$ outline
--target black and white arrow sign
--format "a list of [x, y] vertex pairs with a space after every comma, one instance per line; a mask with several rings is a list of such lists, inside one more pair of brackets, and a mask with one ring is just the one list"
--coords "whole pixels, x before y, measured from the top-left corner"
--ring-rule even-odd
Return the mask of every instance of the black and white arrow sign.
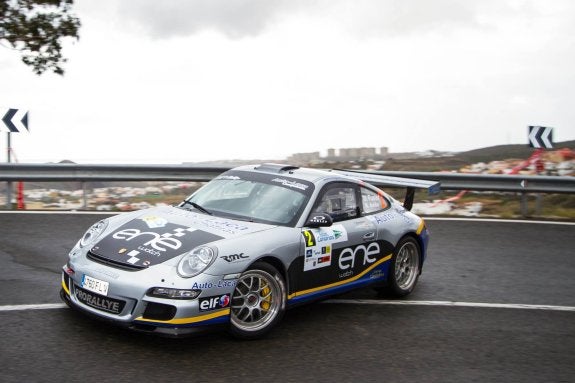
[[542, 148], [551, 149], [553, 148], [552, 135], [553, 128], [549, 127], [535, 126], [529, 126], [529, 136], [528, 134], [529, 142], [529, 146], [536, 148]]
[[0, 132], [6, 131], [10, 133], [23, 132], [28, 132], [28, 111], [17, 109], [4, 109], [0, 108], [0, 115], [1, 119], [0, 128]]

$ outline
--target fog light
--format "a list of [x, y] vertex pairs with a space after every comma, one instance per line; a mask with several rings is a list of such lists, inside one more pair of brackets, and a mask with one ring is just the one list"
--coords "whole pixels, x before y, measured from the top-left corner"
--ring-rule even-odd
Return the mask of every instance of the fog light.
[[150, 289], [147, 293], [148, 296], [163, 298], [176, 299], [193, 299], [197, 298], [200, 294], [202, 290], [196, 290], [178, 289], [158, 287], [155, 287]]

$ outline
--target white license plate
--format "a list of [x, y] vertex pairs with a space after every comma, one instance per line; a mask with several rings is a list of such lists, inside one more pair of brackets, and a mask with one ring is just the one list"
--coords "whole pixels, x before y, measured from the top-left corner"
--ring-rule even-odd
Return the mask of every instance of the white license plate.
[[108, 292], [109, 284], [108, 282], [97, 279], [84, 274], [82, 280], [81, 287], [92, 292], [106, 296]]

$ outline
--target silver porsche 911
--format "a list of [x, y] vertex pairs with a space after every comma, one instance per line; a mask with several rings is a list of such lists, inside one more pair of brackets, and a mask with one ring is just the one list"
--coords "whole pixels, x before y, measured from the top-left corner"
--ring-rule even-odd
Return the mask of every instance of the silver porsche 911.
[[[63, 268], [61, 296], [68, 305], [97, 317], [136, 330], [172, 335], [186, 334], [216, 326], [225, 326], [233, 336], [245, 339], [261, 337], [272, 329], [281, 319], [286, 308], [359, 287], [372, 286], [396, 296], [405, 296], [414, 289], [424, 263], [429, 234], [423, 220], [409, 211], [416, 187], [435, 191], [439, 184], [432, 182], [345, 171], [326, 171], [273, 164], [239, 166], [216, 177], [177, 206], [152, 208], [118, 215], [99, 221], [89, 228], [69, 254], [69, 260]], [[403, 187], [409, 192], [403, 205], [373, 185]]]

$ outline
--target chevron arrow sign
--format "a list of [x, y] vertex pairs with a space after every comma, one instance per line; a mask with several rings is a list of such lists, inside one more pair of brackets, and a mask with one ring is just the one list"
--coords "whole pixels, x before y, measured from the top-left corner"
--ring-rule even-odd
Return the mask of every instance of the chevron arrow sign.
[[552, 135], [553, 128], [548, 127], [536, 126], [529, 126], [529, 136], [528, 134], [529, 142], [529, 146], [535, 148], [542, 148], [551, 149], [553, 148]]
[[29, 130], [28, 125], [28, 111], [17, 109], [4, 109], [0, 108], [0, 116], [1, 120], [0, 125], [0, 132], [16, 133], [17, 132], [26, 132]]

